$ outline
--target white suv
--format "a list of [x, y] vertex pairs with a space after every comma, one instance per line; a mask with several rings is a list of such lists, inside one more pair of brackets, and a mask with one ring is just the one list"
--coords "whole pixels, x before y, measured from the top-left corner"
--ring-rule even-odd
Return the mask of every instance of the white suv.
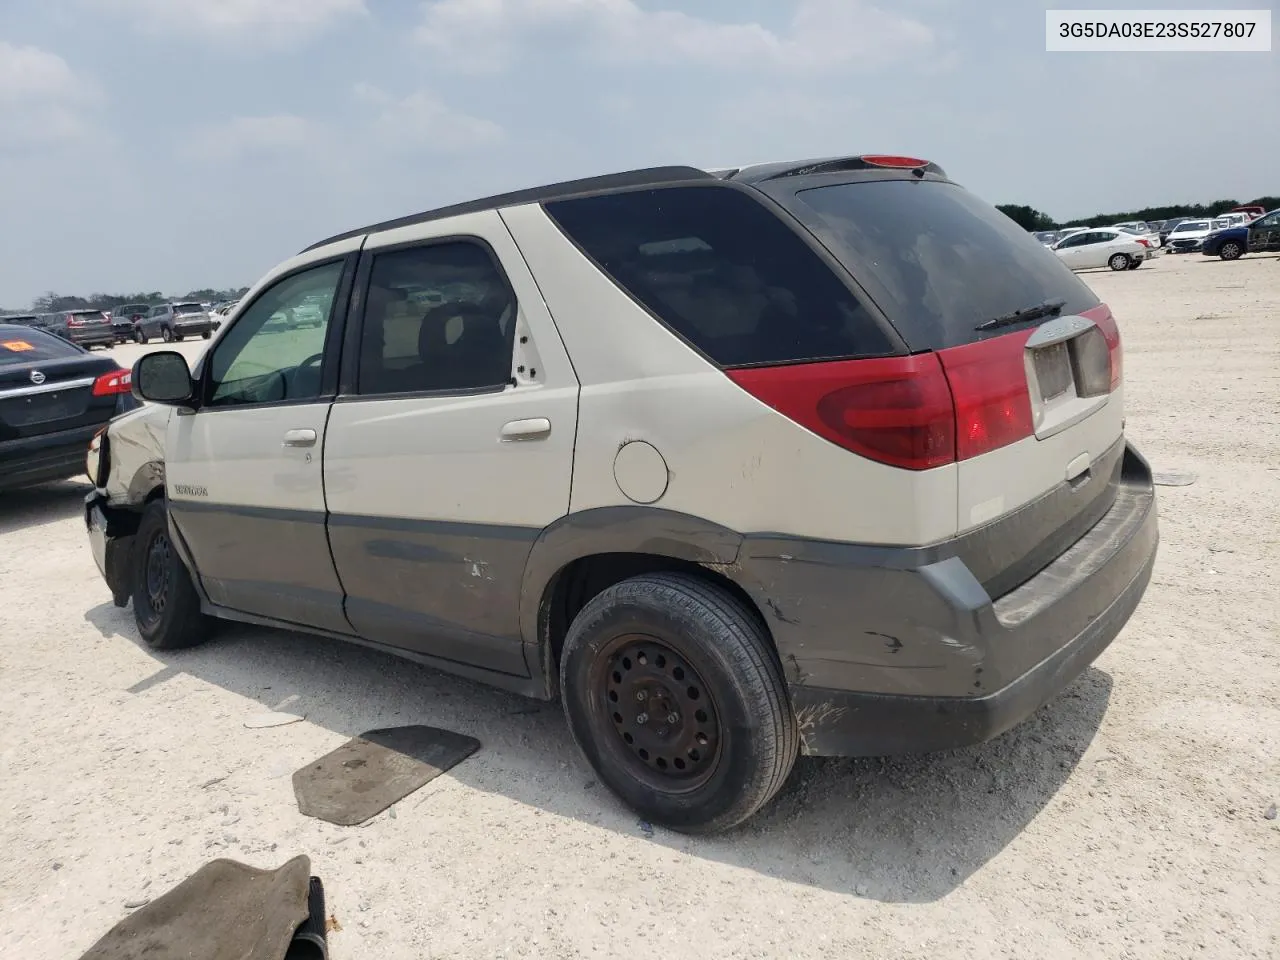
[[[113, 422], [91, 453], [87, 522], [96, 558], [120, 606], [132, 599], [141, 636], [157, 649], [200, 642], [216, 617], [274, 625], [362, 642], [539, 699], [561, 697], [572, 734], [603, 782], [649, 820], [689, 832], [723, 829], [745, 820], [783, 786], [797, 754], [872, 755], [974, 744], [1008, 730], [1068, 685], [1116, 636], [1145, 592], [1157, 548], [1156, 511], [1149, 466], [1124, 440], [1120, 339], [1110, 310], [1054, 256], [1005, 216], [948, 180], [938, 166], [909, 158], [862, 156], [709, 172], [687, 167], [649, 169], [510, 194], [354, 230], [313, 246], [261, 279], [192, 372], [177, 352], [147, 353], [133, 369], [134, 391], [152, 405]], [[324, 304], [319, 327], [288, 320], [302, 302]]]

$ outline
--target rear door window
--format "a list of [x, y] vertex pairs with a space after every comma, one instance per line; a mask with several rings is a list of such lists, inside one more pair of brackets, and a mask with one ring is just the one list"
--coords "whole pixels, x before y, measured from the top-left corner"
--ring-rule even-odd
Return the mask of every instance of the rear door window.
[[700, 186], [640, 191], [551, 202], [544, 207], [564, 232], [617, 284], [659, 320], [717, 364], [727, 367], [889, 354], [895, 351], [893, 343], [841, 278], [797, 234], [759, 200], [730, 187]]
[[955, 184], [937, 181], [895, 179], [846, 183], [800, 190], [786, 200], [873, 296], [913, 350], [942, 349], [1009, 332], [1009, 327], [982, 333], [974, 328], [988, 320], [1049, 301], [1063, 301], [1062, 314], [1077, 314], [1098, 304], [1098, 298], [1062, 262], [1003, 213]]
[[0, 331], [0, 366], [7, 366], [60, 359], [82, 355], [84, 351], [69, 342], [35, 329], [26, 329], [19, 331]]

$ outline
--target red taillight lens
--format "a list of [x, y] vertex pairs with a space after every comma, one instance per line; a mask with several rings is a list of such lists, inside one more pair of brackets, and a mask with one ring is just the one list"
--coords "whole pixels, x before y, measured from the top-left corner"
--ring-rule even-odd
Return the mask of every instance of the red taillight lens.
[[128, 393], [131, 391], [131, 370], [118, 370], [101, 375], [96, 380], [92, 388], [92, 396], [104, 396]]
[[69, 327], [74, 327], [82, 325], [84, 321], [78, 318], [74, 317], [70, 317], [67, 322]]
[[1138, 242], [1145, 247], [1149, 248], [1151, 245], [1149, 241], [1142, 238], [1138, 238]]
[[923, 470], [949, 463], [955, 459], [955, 418], [951, 395], [936, 353], [913, 356], [816, 363], [728, 371], [729, 378], [761, 401], [825, 439], [874, 460], [907, 469]]
[[1103, 304], [1082, 314], [1094, 322], [1105, 338], [1109, 353], [1111, 377], [1110, 387], [1113, 392], [1123, 381], [1123, 354], [1119, 329], [1112, 313], [1107, 305]]
[[950, 386], [956, 410], [957, 459], [962, 460], [980, 455], [1027, 437], [1034, 432], [1024, 355], [1026, 343], [1033, 331], [1024, 331], [940, 351], [938, 355]]

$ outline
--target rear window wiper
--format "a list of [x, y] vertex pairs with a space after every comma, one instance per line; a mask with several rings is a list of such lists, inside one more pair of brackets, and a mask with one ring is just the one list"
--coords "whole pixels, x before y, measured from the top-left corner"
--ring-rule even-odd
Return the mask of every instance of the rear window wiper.
[[995, 317], [978, 325], [974, 329], [978, 331], [985, 331], [1022, 322], [1058, 315], [1066, 304], [1066, 300], [1054, 300], [1044, 302], [1038, 305], [1016, 310], [1011, 313]]

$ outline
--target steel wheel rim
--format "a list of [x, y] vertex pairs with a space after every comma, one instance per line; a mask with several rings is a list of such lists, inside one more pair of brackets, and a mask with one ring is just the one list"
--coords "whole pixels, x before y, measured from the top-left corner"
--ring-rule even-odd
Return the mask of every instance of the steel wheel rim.
[[666, 793], [688, 792], [703, 786], [718, 769], [724, 741], [719, 710], [703, 678], [687, 657], [653, 636], [629, 633], [614, 639], [596, 659], [589, 682], [594, 715], [604, 744], [637, 780]]
[[144, 584], [150, 609], [156, 618], [162, 615], [166, 606], [171, 582], [171, 550], [168, 538], [164, 533], [157, 533], [152, 539], [148, 546], [144, 571]]

